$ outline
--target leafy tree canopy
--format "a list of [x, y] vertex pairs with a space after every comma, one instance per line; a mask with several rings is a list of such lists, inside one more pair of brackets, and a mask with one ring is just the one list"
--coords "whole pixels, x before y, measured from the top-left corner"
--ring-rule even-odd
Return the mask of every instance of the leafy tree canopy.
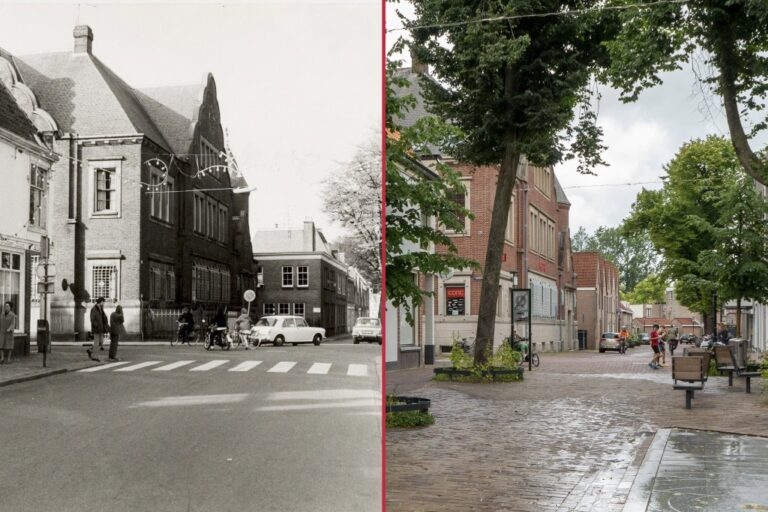
[[653, 274], [646, 277], [637, 283], [632, 292], [625, 294], [625, 300], [633, 304], [657, 304], [666, 302], [665, 292], [667, 287], [666, 281], [660, 274]]
[[[387, 299], [396, 307], [405, 307], [409, 322], [413, 321], [412, 308], [421, 304], [427, 294], [414, 278], [416, 272], [434, 275], [442, 274], [454, 269], [474, 268], [477, 263], [459, 255], [452, 241], [444, 232], [443, 227], [460, 232], [464, 228], [458, 217], [471, 216], [469, 211], [459, 206], [452, 198], [466, 191], [456, 172], [438, 162], [435, 168], [440, 177], [430, 177], [430, 170], [423, 167], [415, 157], [430, 144], [441, 147], [451, 146], [458, 135], [457, 130], [435, 118], [423, 118], [411, 126], [402, 126], [398, 121], [416, 104], [413, 96], [399, 95], [398, 91], [407, 88], [408, 79], [397, 71], [399, 61], [388, 60], [386, 70], [386, 99], [387, 103], [386, 126], [386, 285]], [[447, 253], [435, 254], [433, 248], [438, 245], [448, 248]]]

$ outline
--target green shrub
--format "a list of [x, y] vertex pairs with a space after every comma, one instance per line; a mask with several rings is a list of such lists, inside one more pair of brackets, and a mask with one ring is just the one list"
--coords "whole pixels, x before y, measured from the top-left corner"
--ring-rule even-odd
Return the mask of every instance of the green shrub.
[[386, 413], [386, 428], [411, 428], [432, 425], [434, 422], [434, 418], [429, 412], [415, 411], [407, 411], [403, 412]]
[[473, 354], [466, 354], [458, 342], [454, 342], [449, 358], [453, 364], [453, 368], [459, 370], [469, 370], [470, 376], [451, 376], [444, 374], [437, 374], [433, 379], [439, 382], [451, 381], [458, 382], [469, 382], [473, 383], [498, 381], [505, 382], [515, 381], [522, 379], [517, 374], [494, 377], [490, 369], [516, 370], [523, 358], [523, 354], [519, 351], [514, 349], [506, 342], [502, 343], [495, 353], [492, 353], [492, 345], [488, 344], [486, 362], [482, 364], [475, 364]]

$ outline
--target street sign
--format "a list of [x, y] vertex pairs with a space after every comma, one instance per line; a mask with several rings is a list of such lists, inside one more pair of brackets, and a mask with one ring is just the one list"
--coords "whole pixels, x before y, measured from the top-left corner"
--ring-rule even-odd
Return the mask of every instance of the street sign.
[[526, 289], [522, 290], [514, 289], [512, 290], [513, 302], [513, 320], [518, 321], [527, 320], [529, 313], [529, 291]]
[[52, 282], [38, 282], [37, 285], [37, 292], [39, 293], [48, 294], [52, 294], [55, 292], [54, 287], [55, 282], [50, 281]]
[[255, 292], [253, 290], [249, 289], [244, 292], [244, 293], [243, 297], [245, 301], [250, 303], [251, 302], [255, 300], [256, 296]]
[[38, 265], [36, 269], [36, 275], [42, 280], [46, 277], [50, 278], [55, 276], [56, 272], [56, 268], [55, 264], [46, 260], [41, 260]]

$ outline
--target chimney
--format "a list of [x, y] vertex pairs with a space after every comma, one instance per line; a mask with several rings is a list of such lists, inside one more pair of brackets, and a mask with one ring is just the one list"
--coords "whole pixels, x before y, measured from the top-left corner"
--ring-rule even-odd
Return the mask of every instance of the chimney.
[[411, 72], [418, 74], [426, 74], [428, 71], [428, 67], [426, 63], [421, 62], [414, 51], [414, 50], [411, 46], [410, 50], [411, 64]]
[[73, 34], [74, 36], [74, 54], [83, 53], [92, 54], [92, 49], [93, 33], [91, 29], [88, 25], [79, 25], [74, 28]]
[[303, 225], [303, 250], [305, 251], [316, 252], [315, 237], [315, 229], [314, 222], [310, 221], [305, 221]]

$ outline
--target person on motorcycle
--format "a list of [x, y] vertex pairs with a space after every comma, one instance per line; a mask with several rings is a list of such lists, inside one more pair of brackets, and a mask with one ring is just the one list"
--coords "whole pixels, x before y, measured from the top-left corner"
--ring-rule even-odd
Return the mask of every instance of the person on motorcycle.
[[177, 321], [179, 325], [179, 336], [182, 343], [188, 343], [188, 336], [193, 330], [195, 324], [193, 315], [190, 310], [188, 306], [184, 306], [182, 313], [178, 318]]
[[247, 308], [242, 308], [240, 316], [237, 318], [236, 323], [237, 336], [244, 342], [246, 350], [249, 350], [249, 340], [248, 335], [250, 332], [251, 326], [251, 322], [250, 318], [248, 314]]
[[620, 354], [626, 354], [626, 349], [628, 340], [630, 336], [626, 326], [623, 326], [619, 334], [620, 344]]

